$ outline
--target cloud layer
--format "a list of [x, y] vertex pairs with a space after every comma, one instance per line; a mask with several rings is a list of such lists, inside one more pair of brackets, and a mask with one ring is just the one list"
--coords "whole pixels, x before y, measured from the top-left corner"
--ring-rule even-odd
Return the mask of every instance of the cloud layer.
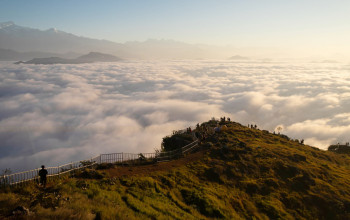
[[305, 143], [325, 149], [331, 143], [349, 141], [347, 136], [350, 130], [350, 85], [349, 66], [344, 64], [306, 63], [271, 63], [253, 62], [239, 63], [223, 61], [126, 61], [121, 63], [68, 65], [14, 65], [7, 62], [1, 62], [0, 87], [0, 169], [10, 168], [16, 171], [37, 167], [41, 165], [56, 166], [66, 162], [85, 159], [101, 153], [116, 152], [152, 152], [160, 146], [161, 138], [175, 130], [217, 117], [225, 115], [243, 124], [253, 123], [264, 129], [272, 131], [280, 124], [284, 127], [283, 132], [293, 138], [305, 139]]

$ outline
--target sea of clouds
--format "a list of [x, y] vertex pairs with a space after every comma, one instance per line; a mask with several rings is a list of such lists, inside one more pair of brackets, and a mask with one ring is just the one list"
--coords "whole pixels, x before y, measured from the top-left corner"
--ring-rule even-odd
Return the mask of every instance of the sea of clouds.
[[48, 166], [56, 166], [67, 162], [81, 160], [103, 153], [122, 152], [154, 152], [154, 148], [159, 148], [163, 137], [177, 130], [206, 121], [214, 117], [229, 116], [232, 120], [245, 124], [257, 124], [259, 128], [273, 131], [278, 125], [283, 127], [283, 133], [293, 138], [305, 139], [305, 143], [324, 149], [333, 143], [349, 141], [350, 123], [350, 65], [342, 63], [241, 62], [220, 61], [123, 61], [125, 62], [70, 65], [17, 65], [7, 62], [0, 62], [0, 171], [10, 167], [13, 172], [39, 167], [42, 163]]

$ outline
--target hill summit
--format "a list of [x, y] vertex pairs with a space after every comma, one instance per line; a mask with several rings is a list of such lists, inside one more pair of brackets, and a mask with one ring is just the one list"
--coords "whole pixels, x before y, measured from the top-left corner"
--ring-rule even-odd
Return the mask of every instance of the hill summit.
[[80, 56], [77, 58], [73, 59], [69, 59], [57, 57], [41, 58], [35, 58], [25, 62], [21, 61], [14, 63], [17, 64], [79, 64], [83, 63], [104, 62], [114, 62], [119, 61], [122, 59], [120, 58], [109, 54], [105, 54], [97, 52], [91, 52], [88, 54]]
[[[176, 132], [172, 135], [164, 138], [162, 151], [176, 148], [176, 142], [179, 148], [186, 144], [193, 131], [201, 139], [201, 143], [195, 151], [179, 159], [160, 163], [150, 163], [134, 166], [123, 166], [116, 164], [102, 164], [92, 169], [87, 169], [48, 183], [48, 187], [44, 189], [34, 184], [29, 184], [23, 188], [3, 189], [0, 195], [0, 218], [11, 218], [16, 207], [20, 205], [28, 209], [26, 213], [34, 218], [91, 219], [283, 219], [350, 219], [350, 159], [348, 154], [340, 154], [329, 151], [324, 151], [303, 144], [284, 135], [276, 134], [256, 128], [249, 128], [238, 123], [212, 120], [199, 125], [192, 131]], [[203, 138], [206, 129], [217, 127], [215, 133]]]

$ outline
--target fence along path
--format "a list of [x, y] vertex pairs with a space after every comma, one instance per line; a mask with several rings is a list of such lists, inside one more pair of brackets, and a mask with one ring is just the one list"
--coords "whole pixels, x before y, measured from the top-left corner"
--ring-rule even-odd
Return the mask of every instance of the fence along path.
[[[198, 140], [195, 141], [177, 150], [167, 152], [147, 153], [141, 153], [137, 154], [131, 153], [119, 153], [101, 154], [86, 160], [73, 162], [62, 165], [55, 167], [47, 167], [48, 175], [47, 177], [53, 177], [68, 173], [76, 170], [92, 166], [92, 165], [106, 163], [126, 163], [130, 165], [133, 165], [135, 161], [153, 159], [157, 162], [167, 161], [181, 156], [193, 150], [198, 144]], [[31, 170], [7, 175], [0, 176], [0, 186], [13, 185], [21, 184], [30, 181], [34, 181], [38, 179], [38, 173], [40, 168]]]

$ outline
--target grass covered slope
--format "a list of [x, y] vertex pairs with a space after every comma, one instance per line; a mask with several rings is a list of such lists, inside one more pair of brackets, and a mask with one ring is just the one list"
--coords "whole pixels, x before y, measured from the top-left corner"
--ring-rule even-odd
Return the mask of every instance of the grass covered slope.
[[0, 194], [0, 218], [10, 218], [12, 212], [19, 204], [28, 208], [30, 212], [28, 218], [67, 219], [208, 219], [212, 218], [235, 219], [350, 219], [350, 156], [320, 150], [291, 141], [287, 137], [245, 127], [233, 122], [225, 122], [228, 129], [206, 139], [202, 145], [200, 151], [175, 161], [135, 167], [114, 167], [101, 170], [87, 170], [71, 178], [63, 178], [49, 184], [46, 190], [32, 184], [22, 188], [3, 190]]

